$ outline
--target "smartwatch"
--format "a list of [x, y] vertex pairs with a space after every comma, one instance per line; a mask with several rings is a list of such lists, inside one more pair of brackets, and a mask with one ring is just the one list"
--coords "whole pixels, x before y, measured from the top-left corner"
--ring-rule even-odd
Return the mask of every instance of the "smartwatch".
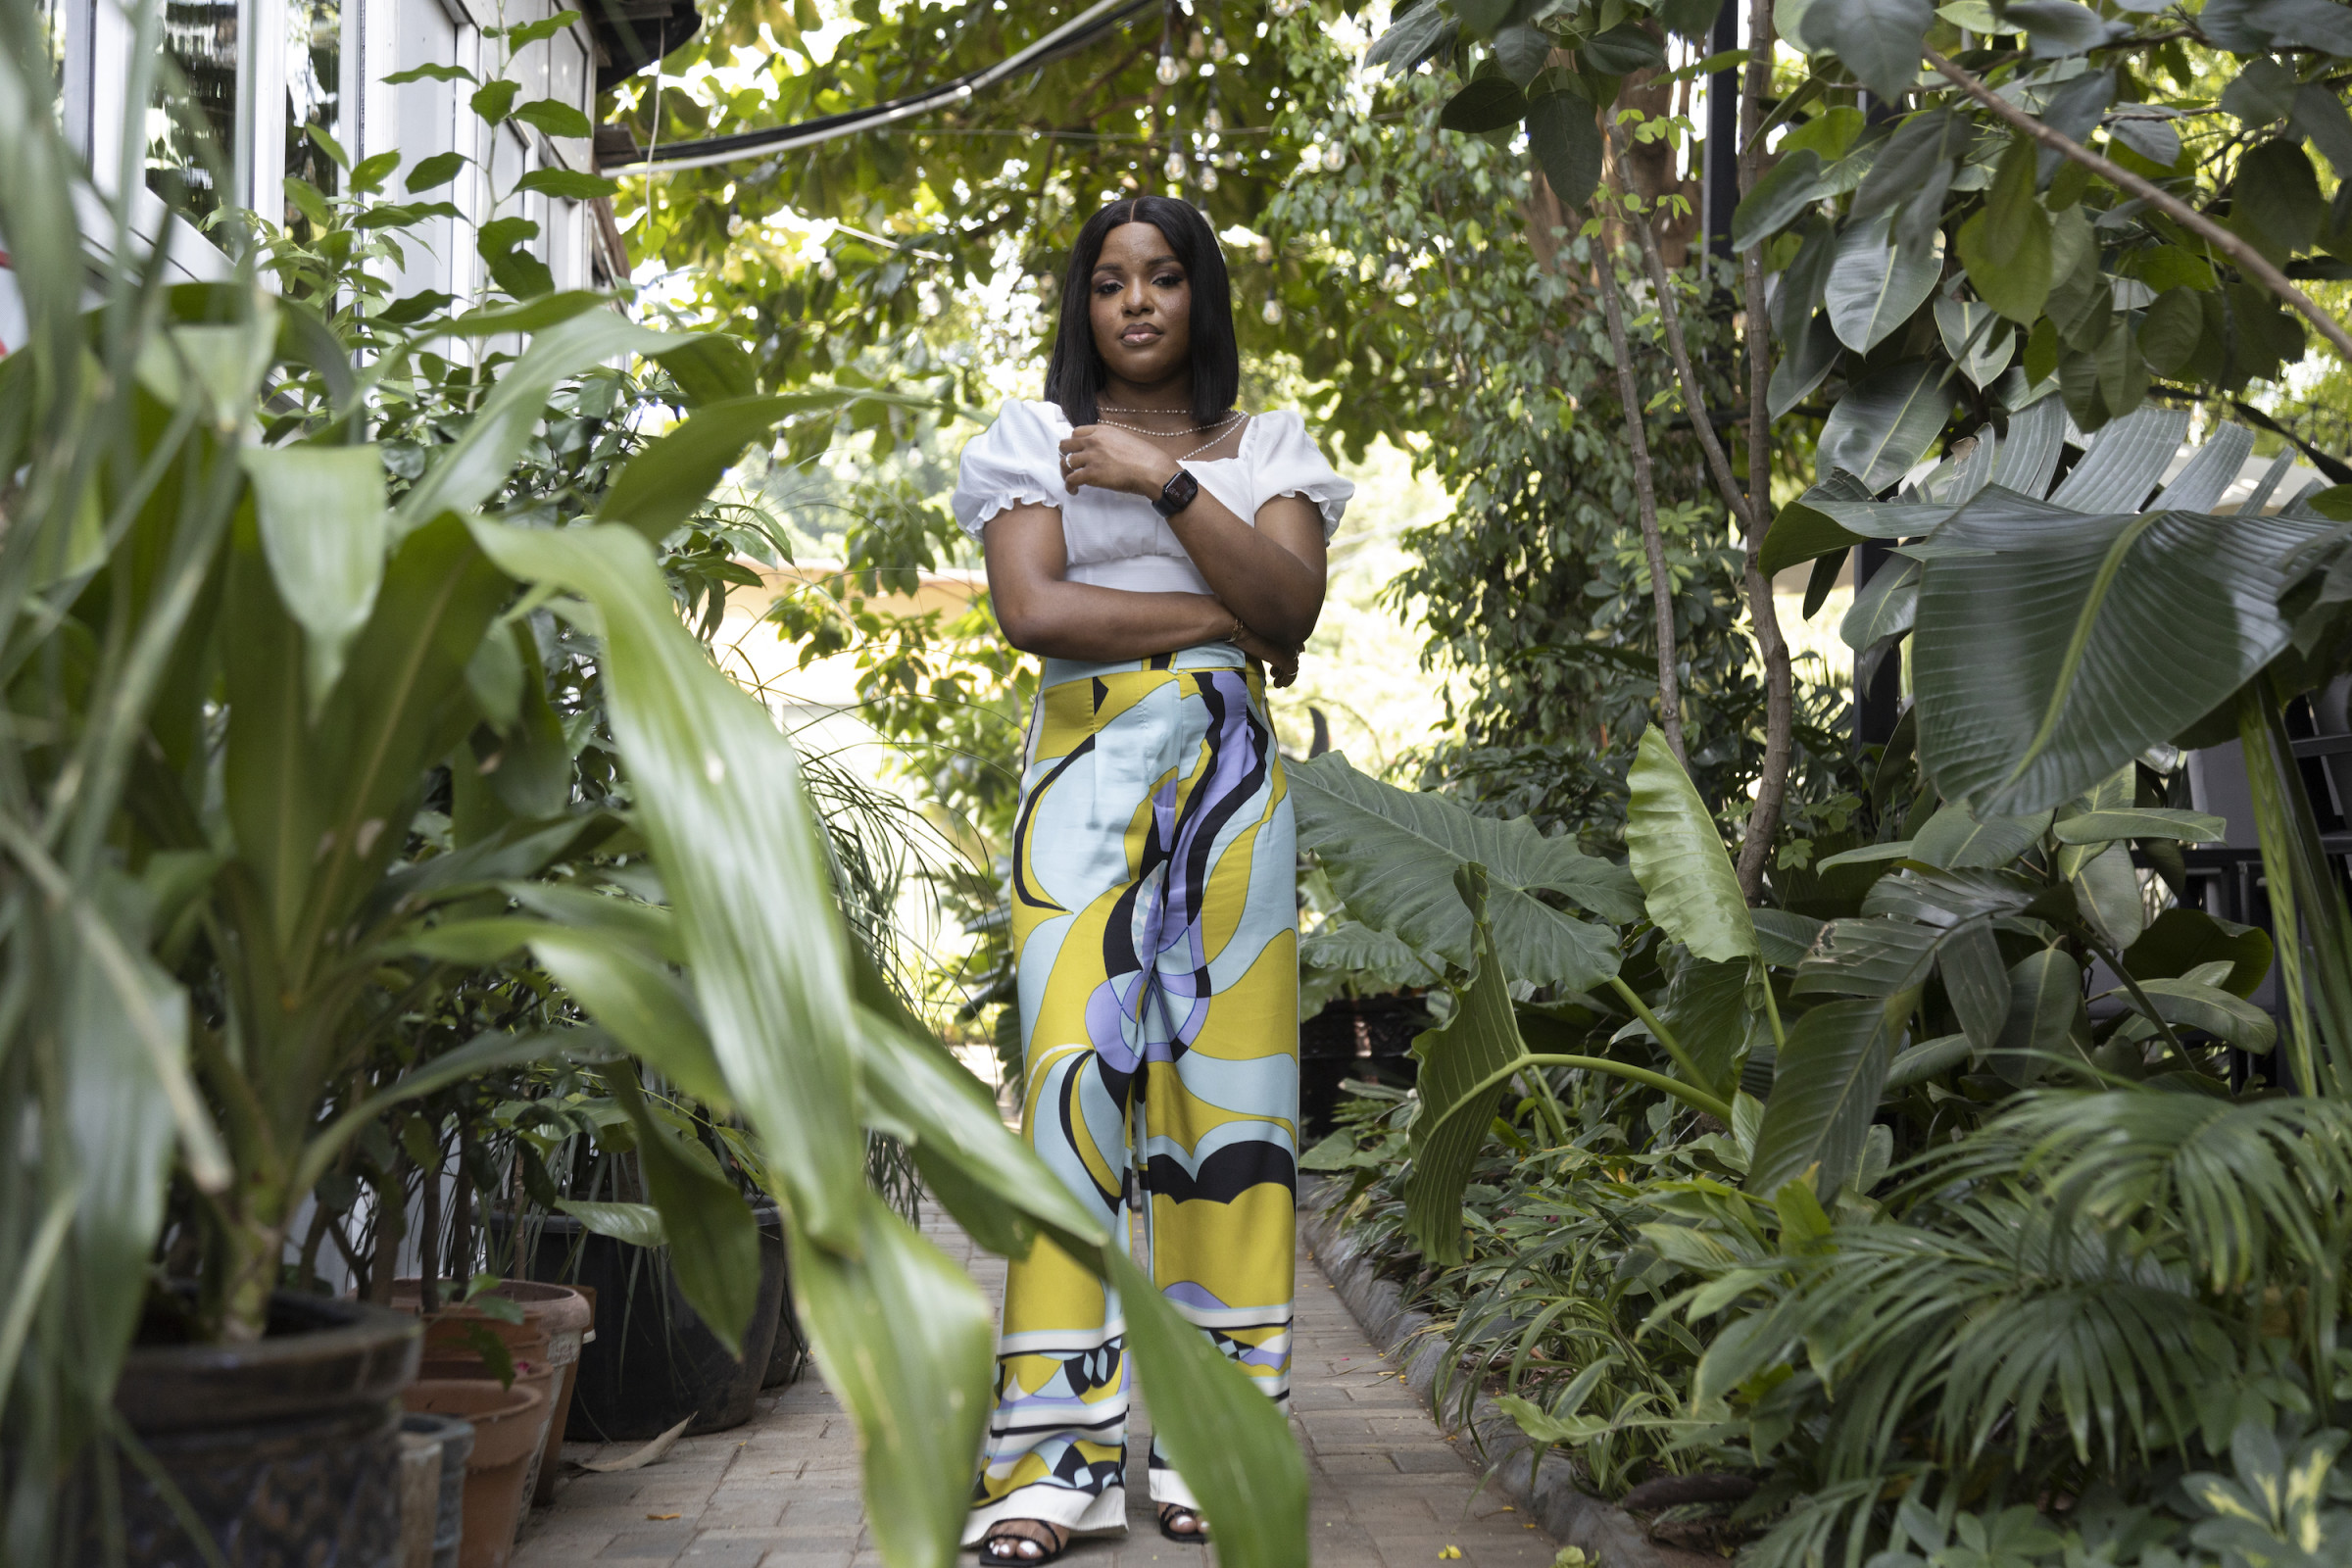
[[1166, 483], [1158, 496], [1152, 500], [1152, 506], [1164, 517], [1172, 517], [1190, 506], [1198, 496], [1200, 487], [1196, 477], [1181, 467]]

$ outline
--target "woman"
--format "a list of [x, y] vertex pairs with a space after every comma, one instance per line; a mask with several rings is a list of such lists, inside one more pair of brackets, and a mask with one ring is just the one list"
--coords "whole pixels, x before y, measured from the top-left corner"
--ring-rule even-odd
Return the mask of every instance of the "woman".
[[[1009, 643], [1045, 659], [1016, 827], [1010, 895], [1027, 1080], [1024, 1132], [1048, 1165], [1115, 1226], [1130, 1205], [1143, 1211], [1154, 1280], [1167, 1299], [1278, 1400], [1287, 1400], [1293, 1266], [1297, 1095], [1296, 856], [1292, 812], [1264, 706], [1264, 664], [1286, 685], [1323, 604], [1326, 544], [1352, 490], [1318, 454], [1296, 414], [1247, 415], [1234, 409], [1240, 378], [1227, 271], [1207, 221], [1180, 200], [1147, 197], [1117, 203], [1088, 220], [1072, 250], [1044, 402], [1013, 402], [964, 453], [954, 506], [960, 524], [983, 540], [995, 612]], [[1124, 1532], [1127, 1386], [1121, 1316], [1100, 1282], [1043, 1240], [1008, 1270], [995, 1408], [966, 1541], [989, 1562], [1035, 1564], [1057, 1558], [1075, 1535]], [[1154, 1446], [1149, 1471], [1161, 1533], [1180, 1543], [1206, 1539], [1194, 1496]]]

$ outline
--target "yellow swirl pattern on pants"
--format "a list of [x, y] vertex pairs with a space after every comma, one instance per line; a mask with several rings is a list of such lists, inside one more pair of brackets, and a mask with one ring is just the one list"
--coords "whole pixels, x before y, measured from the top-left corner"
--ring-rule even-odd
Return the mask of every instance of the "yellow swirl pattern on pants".
[[[1160, 1293], [1274, 1398], [1287, 1401], [1293, 1286], [1298, 1088], [1296, 848], [1291, 806], [1257, 676], [1229, 646], [1106, 665], [1049, 660], [1033, 722], [1014, 844], [1011, 901], [1021, 1026], [1029, 1077], [1023, 1132], [1048, 1165], [1112, 1225], [1138, 1213]], [[1008, 1268], [997, 1394], [966, 1544], [1002, 1518], [1042, 1519], [1081, 1533], [1124, 1529], [1128, 1377], [1117, 1298], [1048, 1241]], [[1196, 1499], [1152, 1446], [1152, 1498], [1191, 1506]]]

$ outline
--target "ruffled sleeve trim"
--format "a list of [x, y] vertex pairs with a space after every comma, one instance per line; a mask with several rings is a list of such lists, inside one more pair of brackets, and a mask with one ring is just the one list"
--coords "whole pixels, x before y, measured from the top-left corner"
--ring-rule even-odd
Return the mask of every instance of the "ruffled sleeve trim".
[[1005, 404], [991, 426], [965, 446], [951, 506], [958, 525], [977, 540], [992, 516], [1019, 505], [1065, 507], [1071, 499], [1059, 478], [1059, 445], [1068, 428], [1055, 405], [1018, 400]]
[[1276, 497], [1295, 495], [1308, 499], [1321, 512], [1327, 543], [1336, 532], [1356, 487], [1336, 472], [1307, 433], [1301, 416], [1286, 411], [1260, 415], [1254, 422], [1260, 434], [1252, 455], [1252, 473], [1259, 506]]

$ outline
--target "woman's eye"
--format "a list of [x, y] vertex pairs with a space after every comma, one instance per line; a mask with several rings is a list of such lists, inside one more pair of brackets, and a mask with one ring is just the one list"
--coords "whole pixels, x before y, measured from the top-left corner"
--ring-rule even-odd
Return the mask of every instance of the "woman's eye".
[[1154, 280], [1155, 286], [1166, 288], [1173, 288], [1182, 286], [1185, 280], [1181, 274], [1164, 274]]

